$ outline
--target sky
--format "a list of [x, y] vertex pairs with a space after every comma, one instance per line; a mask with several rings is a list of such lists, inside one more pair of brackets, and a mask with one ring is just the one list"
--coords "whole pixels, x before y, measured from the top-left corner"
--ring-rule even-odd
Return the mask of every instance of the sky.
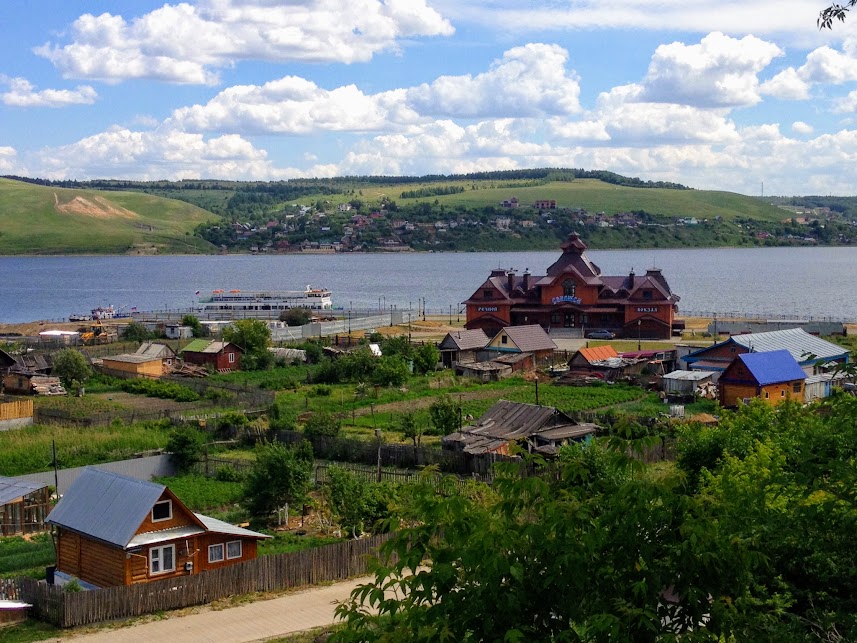
[[752, 195], [856, 195], [857, 184], [857, 15], [821, 32], [815, 23], [825, 0], [199, 0], [180, 2], [77, 0], [0, 0], [4, 37], [0, 39], [0, 174], [57, 179], [173, 179], [279, 180], [308, 177], [446, 174], [542, 167], [574, 167]]

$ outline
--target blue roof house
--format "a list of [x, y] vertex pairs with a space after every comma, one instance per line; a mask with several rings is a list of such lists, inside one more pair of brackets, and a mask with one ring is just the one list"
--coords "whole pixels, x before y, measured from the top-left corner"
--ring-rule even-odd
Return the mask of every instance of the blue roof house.
[[725, 370], [718, 381], [720, 405], [726, 407], [734, 407], [743, 401], [758, 397], [773, 405], [789, 399], [804, 402], [804, 385], [807, 376], [799, 364], [787, 349], [766, 352], [739, 354]]

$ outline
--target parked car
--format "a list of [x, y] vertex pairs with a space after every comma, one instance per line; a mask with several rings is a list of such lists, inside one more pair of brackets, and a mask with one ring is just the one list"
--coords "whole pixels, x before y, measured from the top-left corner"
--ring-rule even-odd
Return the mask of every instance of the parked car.
[[603, 329], [596, 329], [590, 331], [586, 333], [586, 338], [593, 339], [607, 339], [607, 340], [615, 338], [615, 334], [609, 330]]

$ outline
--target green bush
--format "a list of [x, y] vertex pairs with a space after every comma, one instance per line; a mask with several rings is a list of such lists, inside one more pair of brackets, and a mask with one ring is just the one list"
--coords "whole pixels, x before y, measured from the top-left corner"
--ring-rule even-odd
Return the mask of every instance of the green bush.
[[122, 390], [131, 393], [164, 399], [171, 399], [181, 402], [190, 402], [199, 400], [200, 396], [193, 390], [180, 384], [151, 379], [144, 379], [138, 378], [134, 379], [121, 380], [119, 385]]
[[314, 395], [319, 396], [327, 397], [331, 395], [332, 391], [330, 386], [323, 385], [319, 385], [314, 388]]
[[304, 433], [309, 437], [317, 436], [334, 437], [338, 436], [341, 430], [341, 422], [340, 418], [331, 413], [321, 411], [312, 414], [305, 423], [304, 428]]
[[215, 474], [215, 479], [220, 482], [243, 482], [246, 477], [241, 471], [234, 467], [226, 465], [221, 465], [217, 470]]

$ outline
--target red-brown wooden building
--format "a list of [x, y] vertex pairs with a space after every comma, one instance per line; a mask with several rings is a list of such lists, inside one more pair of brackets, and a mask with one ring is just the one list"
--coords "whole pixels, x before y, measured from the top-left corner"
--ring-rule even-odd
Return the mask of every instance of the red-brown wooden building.
[[632, 272], [625, 276], [602, 276], [599, 268], [589, 260], [585, 253], [587, 247], [574, 232], [561, 246], [563, 252], [559, 259], [548, 268], [546, 276], [533, 276], [527, 271], [520, 275], [501, 269], [492, 271], [488, 279], [465, 301], [467, 318], [465, 328], [470, 329], [480, 328], [493, 336], [503, 327], [537, 324], [547, 330], [553, 328], [608, 329], [620, 336], [632, 338], [670, 338], [673, 328], [679, 297], [671, 292], [669, 285], [659, 269], [651, 269], [641, 276]]
[[191, 341], [181, 352], [181, 356], [186, 363], [202, 366], [209, 366], [215, 370], [240, 370], [243, 350], [239, 347], [231, 343], [214, 341], [202, 339]]
[[89, 586], [104, 587], [135, 584], [179, 576], [186, 576], [256, 558], [258, 541], [268, 536], [190, 511], [167, 487], [88, 467], [74, 482], [44, 522], [56, 528], [56, 579], [75, 577]]

